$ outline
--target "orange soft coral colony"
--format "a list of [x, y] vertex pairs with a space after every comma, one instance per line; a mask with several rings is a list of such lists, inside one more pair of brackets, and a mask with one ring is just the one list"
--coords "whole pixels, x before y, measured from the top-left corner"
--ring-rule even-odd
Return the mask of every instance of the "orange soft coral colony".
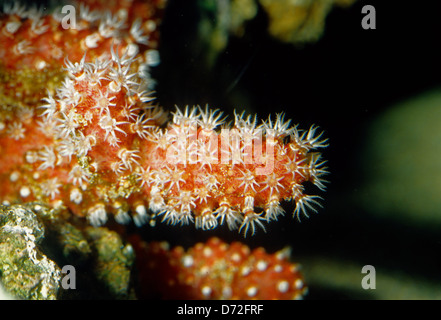
[[[316, 126], [303, 132], [285, 122], [281, 114], [258, 125], [256, 117], [235, 115], [233, 126], [226, 126], [220, 111], [199, 108], [176, 109], [171, 122], [164, 127], [166, 116], [162, 109], [152, 105], [149, 91], [151, 80], [143, 65], [147, 58], [132, 41], [141, 35], [139, 24], [132, 25], [129, 34], [121, 38], [122, 29], [115, 32], [112, 15], [96, 15], [100, 22], [84, 29], [107, 39], [81, 56], [72, 42], [88, 38], [66, 36], [64, 52], [77, 58], [66, 60], [64, 72], [66, 76], [39, 104], [19, 98], [29, 94], [35, 100], [37, 96], [17, 89], [32, 80], [20, 79], [14, 86], [20, 94], [12, 94], [10, 88], [3, 91], [0, 119], [0, 195], [6, 203], [38, 200], [59, 207], [65, 206], [74, 214], [85, 217], [95, 226], [105, 224], [110, 212], [119, 223], [128, 223], [132, 215], [136, 225], [141, 225], [149, 219], [148, 210], [170, 224], [185, 224], [194, 222], [197, 228], [211, 229], [225, 222], [230, 229], [238, 229], [247, 235], [285, 212], [279, 204], [283, 199], [291, 199], [296, 203], [295, 216], [318, 205], [318, 196], [305, 195], [303, 183], [309, 181], [324, 190], [323, 177], [327, 172], [320, 154], [314, 150], [327, 146], [316, 132]], [[27, 66], [32, 75], [39, 72], [33, 62], [44, 56], [47, 60], [46, 52], [30, 50], [17, 58], [2, 51], [9, 73], [18, 65]], [[29, 11], [23, 13], [21, 7], [9, 7], [8, 19], [16, 15], [28, 15], [20, 20], [32, 25]], [[93, 16], [88, 8], [82, 7], [80, 15], [87, 21]], [[59, 27], [54, 25], [38, 35], [36, 39], [48, 32]], [[8, 31], [21, 32], [21, 25]], [[105, 35], [113, 35], [112, 45]], [[43, 42], [51, 44], [51, 36]], [[60, 68], [58, 59], [53, 68]]]
[[181, 247], [169, 248], [167, 243], [152, 242], [146, 245], [138, 241], [133, 244], [137, 253], [139, 272], [139, 279], [145, 291], [141, 293], [145, 298], [152, 297], [167, 299], [251, 299], [272, 300], [301, 299], [308, 292], [300, 271], [300, 266], [289, 261], [289, 249], [284, 249], [273, 254], [266, 253], [262, 247], [252, 250], [247, 246], [235, 241], [231, 246], [217, 238], [211, 238], [205, 243], [199, 243], [186, 251]]
[[[164, 220], [172, 224], [185, 224], [193, 220], [198, 228], [211, 229], [222, 223], [226, 222], [230, 228], [253, 234], [257, 226], [264, 228], [262, 221], [276, 220], [284, 212], [279, 203], [284, 199], [293, 199], [297, 206], [294, 213], [297, 216], [308, 208], [314, 210], [314, 205], [318, 205], [317, 196], [304, 195], [302, 182], [311, 181], [320, 188], [324, 188], [322, 177], [326, 173], [319, 153], [309, 151], [326, 146], [325, 140], [321, 141], [319, 136], [315, 136], [316, 127], [300, 134], [296, 127], [289, 128], [289, 121], [283, 122], [283, 115], [278, 115], [275, 121], [268, 120], [259, 126], [255, 118], [236, 115], [233, 127], [222, 126], [224, 121], [217, 110], [186, 108], [184, 112], [177, 110], [173, 116], [173, 122], [165, 129], [157, 129], [150, 133], [148, 139], [153, 142], [152, 149], [146, 149], [150, 144], [141, 144], [141, 153], [147, 157], [139, 162], [143, 165], [141, 177], [145, 192], [149, 195], [149, 206], [152, 211], [162, 215]], [[262, 208], [264, 212], [256, 213], [255, 208]]]
[[[133, 67], [134, 56], [123, 55], [121, 58], [113, 49], [109, 52], [111, 59], [96, 60], [95, 63], [88, 63], [83, 60], [73, 63], [67, 62], [68, 77], [57, 90], [56, 96], [48, 95], [34, 113], [29, 107], [28, 114], [24, 114], [20, 109], [11, 114], [12, 119], [5, 122], [7, 127], [0, 135], [0, 144], [3, 149], [0, 173], [9, 176], [9, 181], [0, 187], [4, 199], [11, 202], [19, 196], [26, 201], [38, 200], [58, 206], [64, 205], [78, 215], [86, 216], [93, 225], [100, 225], [107, 221], [106, 209], [114, 212], [119, 222], [125, 222], [130, 208], [126, 199], [131, 196], [130, 203], [135, 211], [139, 211], [135, 194], [141, 190], [135, 164], [138, 168], [140, 138], [145, 140], [148, 127], [162, 125], [163, 118], [161, 109], [149, 110], [148, 79], [138, 76]], [[144, 208], [140, 216], [147, 216]]]
[[[76, 214], [87, 217], [94, 226], [107, 222], [107, 213], [114, 213], [116, 221], [127, 223], [131, 211], [138, 226], [148, 220], [147, 209], [162, 216], [162, 220], [172, 224], [186, 224], [194, 221], [198, 228], [211, 229], [226, 221], [230, 229], [238, 228], [246, 234], [255, 232], [256, 226], [264, 227], [263, 222], [274, 220], [284, 212], [279, 203], [284, 199], [292, 199], [296, 202], [295, 216], [318, 205], [317, 197], [303, 194], [303, 182], [310, 181], [320, 188], [324, 188], [322, 177], [326, 173], [319, 153], [312, 150], [327, 146], [315, 133], [316, 127], [302, 133], [278, 115], [275, 121], [269, 119], [258, 126], [256, 118], [236, 114], [234, 125], [220, 127], [224, 122], [219, 111], [199, 108], [187, 108], [183, 111], [177, 110], [166, 128], [160, 127], [165, 121], [165, 112], [151, 104], [147, 81], [133, 69], [134, 58], [126, 51], [121, 57], [111, 48], [110, 59], [97, 60], [93, 63], [82, 61], [67, 64], [68, 77], [58, 89], [55, 96], [47, 95], [36, 118], [32, 109], [21, 109], [13, 113], [0, 134], [2, 173], [5, 181], [0, 188], [3, 199], [12, 202], [18, 199], [27, 201], [36, 200], [67, 207]], [[256, 213], [255, 208], [262, 208], [264, 212]]]

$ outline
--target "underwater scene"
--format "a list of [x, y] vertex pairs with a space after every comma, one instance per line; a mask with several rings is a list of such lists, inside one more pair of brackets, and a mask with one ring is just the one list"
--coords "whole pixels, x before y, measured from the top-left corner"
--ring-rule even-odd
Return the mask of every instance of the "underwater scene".
[[[50, 0], [42, 1], [0, 1], [0, 300], [441, 300], [441, 44], [441, 2], [432, 0], [417, 4], [405, 1], [323, 0]], [[175, 313], [208, 316], [210, 311], [184, 304]], [[240, 312], [257, 315], [262, 311], [258, 305], [249, 304]]]

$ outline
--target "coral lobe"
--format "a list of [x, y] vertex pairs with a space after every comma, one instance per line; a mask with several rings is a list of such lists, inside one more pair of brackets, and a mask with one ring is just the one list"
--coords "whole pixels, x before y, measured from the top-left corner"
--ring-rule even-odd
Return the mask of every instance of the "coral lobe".
[[[101, 13], [81, 4], [79, 29], [63, 30], [55, 14], [44, 16], [36, 10], [23, 11], [20, 7], [8, 7], [2, 21], [3, 28], [19, 20], [12, 29], [14, 36], [11, 41], [7, 33], [2, 35], [17, 46], [24, 41], [26, 45], [35, 45], [38, 50], [24, 49], [7, 56], [3, 53], [1, 66], [7, 75], [29, 67], [37, 77], [39, 69], [56, 68], [57, 77], [64, 75], [62, 83], [55, 84], [57, 78], [52, 78], [45, 97], [40, 93], [32, 95], [25, 90], [15, 97], [11, 90], [3, 88], [2, 111], [0, 115], [1, 177], [4, 182], [0, 188], [0, 194], [5, 203], [41, 201], [56, 207], [65, 207], [75, 214], [87, 218], [92, 225], [99, 226], [106, 222], [110, 212], [119, 223], [128, 223], [131, 215], [136, 225], [140, 225], [157, 216], [169, 224], [186, 224], [194, 222], [197, 228], [212, 229], [221, 224], [227, 224], [230, 229], [238, 229], [247, 236], [284, 213], [281, 203], [285, 198], [296, 202], [295, 217], [319, 206], [318, 197], [304, 194], [304, 181], [310, 181], [321, 189], [325, 189], [323, 177], [327, 172], [318, 149], [327, 145], [315, 127], [303, 131], [285, 121], [282, 113], [259, 124], [255, 117], [235, 114], [233, 126], [226, 125], [219, 110], [197, 107], [177, 109], [168, 123], [166, 111], [154, 104], [151, 90], [153, 83], [148, 73], [149, 59], [156, 46], [156, 28], [161, 10], [150, 10], [150, 17], [137, 17], [136, 12], [123, 7], [113, 13]], [[23, 105], [23, 95], [33, 96], [30, 103]], [[33, 79], [29, 78], [17, 80], [26, 85]], [[151, 1], [152, 8], [160, 8], [159, 2]], [[61, 57], [68, 56], [61, 67]]]

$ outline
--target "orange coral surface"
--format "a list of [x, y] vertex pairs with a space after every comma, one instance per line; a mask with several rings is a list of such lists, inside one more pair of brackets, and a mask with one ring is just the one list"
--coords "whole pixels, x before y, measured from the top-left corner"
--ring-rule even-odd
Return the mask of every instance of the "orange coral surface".
[[166, 242], [154, 242], [147, 244], [137, 241], [133, 241], [138, 258], [138, 263], [141, 269], [139, 279], [145, 292], [140, 293], [150, 298], [175, 299], [249, 299], [272, 300], [301, 299], [307, 293], [307, 288], [300, 273], [298, 264], [294, 264], [289, 261], [289, 249], [284, 249], [272, 254], [267, 253], [262, 247], [252, 250], [247, 246], [235, 241], [230, 245], [217, 238], [211, 238], [205, 243], [199, 243], [187, 250], [180, 247], [170, 248]]

